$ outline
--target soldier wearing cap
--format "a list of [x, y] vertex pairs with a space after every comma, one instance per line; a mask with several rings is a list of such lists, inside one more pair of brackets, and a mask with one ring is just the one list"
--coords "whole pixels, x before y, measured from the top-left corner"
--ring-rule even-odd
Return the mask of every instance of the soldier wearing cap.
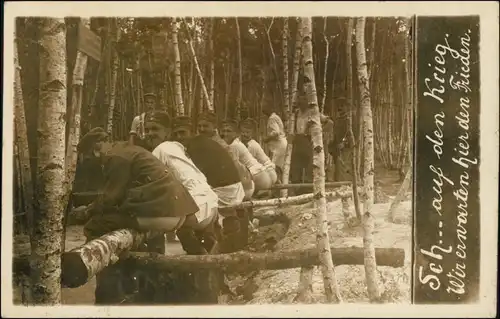
[[[107, 141], [107, 135], [101, 128], [95, 128], [83, 137], [77, 147], [78, 151], [84, 153], [93, 152], [101, 158], [105, 179], [105, 184], [101, 194], [97, 198], [88, 208], [88, 213], [91, 217], [84, 227], [84, 233], [89, 241], [112, 231], [125, 228], [135, 229], [139, 231], [151, 231], [159, 234], [154, 240], [160, 247], [155, 247], [160, 254], [165, 252], [165, 243], [163, 233], [183, 228], [197, 228], [198, 224], [194, 214], [199, 210], [196, 203], [181, 182], [155, 157], [151, 153], [139, 146], [130, 145], [126, 142], [120, 142], [113, 144]], [[120, 278], [120, 265], [116, 263], [116, 267], [111, 266], [97, 276], [96, 297], [96, 304], [107, 304], [119, 302], [124, 298], [116, 290], [117, 282]]]
[[228, 145], [230, 150], [235, 154], [241, 164], [243, 164], [250, 172], [256, 191], [270, 188], [272, 184], [271, 176], [266, 171], [265, 167], [254, 157], [240, 140], [238, 136], [239, 134], [239, 127], [237, 121], [228, 119], [221, 123], [221, 136]]
[[201, 240], [195, 243], [187, 239], [192, 239], [192, 233], [186, 229], [182, 229], [177, 232], [177, 235], [180, 240], [184, 250], [189, 254], [208, 254], [213, 248], [215, 244], [214, 223], [217, 219], [218, 215], [217, 208], [218, 202], [218, 198], [216, 194], [209, 185], [205, 176], [187, 155], [185, 146], [179, 142], [170, 140], [171, 136], [171, 122], [167, 113], [163, 111], [156, 111], [151, 113], [147, 113], [145, 119], [145, 124], [146, 142], [151, 150], [153, 155], [161, 161], [182, 183], [187, 189], [197, 204], [199, 209], [196, 214], [199, 224], [200, 231], [197, 233], [198, 239], [204, 239], [204, 246], [201, 245]]
[[227, 149], [212, 139], [204, 135], [192, 136], [192, 125], [189, 117], [182, 116], [174, 119], [172, 138], [182, 143], [186, 146], [187, 153], [194, 163], [203, 173], [207, 178], [207, 182], [218, 196], [219, 218], [219, 223], [215, 223], [217, 233], [219, 226], [223, 224], [222, 235], [219, 248], [223, 252], [231, 252], [241, 249], [244, 245], [244, 241], [239, 241], [237, 233], [240, 232], [239, 222], [237, 219], [237, 211], [231, 207], [240, 204], [243, 200], [245, 195], [245, 191], [240, 179], [237, 167]]
[[217, 131], [217, 116], [213, 113], [203, 113], [199, 119], [197, 128], [198, 130], [198, 134], [203, 136], [208, 137], [219, 143], [230, 155], [232, 157], [233, 161], [237, 168], [239, 174], [240, 180], [243, 185], [245, 193], [245, 199], [250, 199], [255, 191], [255, 186], [250, 172], [247, 167], [240, 162], [238, 157], [224, 140], [220, 136]]
[[153, 93], [145, 93], [144, 96], [144, 100], [145, 112], [135, 117], [132, 122], [131, 129], [129, 133], [130, 137], [128, 142], [132, 145], [142, 145], [145, 136], [144, 129], [144, 119], [147, 112], [151, 112], [155, 110], [159, 110], [160, 106], [156, 100], [156, 95]]
[[276, 184], [277, 180], [276, 166], [267, 155], [261, 146], [253, 137], [257, 125], [256, 121], [250, 118], [248, 118], [240, 122], [240, 139], [242, 143], [246, 146], [250, 153], [257, 161], [263, 165], [268, 175], [270, 176], [272, 184]]
[[267, 135], [264, 139], [264, 143], [268, 143], [267, 144], [272, 155], [272, 161], [276, 166], [277, 170], [281, 175], [284, 168], [284, 164], [286, 151], [288, 142], [287, 141], [283, 122], [281, 119], [272, 108], [273, 107], [263, 108], [264, 115], [268, 116], [267, 125]]

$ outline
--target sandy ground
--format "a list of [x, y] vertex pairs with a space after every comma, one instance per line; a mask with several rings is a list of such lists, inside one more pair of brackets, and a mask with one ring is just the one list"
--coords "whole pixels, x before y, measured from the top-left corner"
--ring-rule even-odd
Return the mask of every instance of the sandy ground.
[[[391, 303], [410, 303], [411, 275], [411, 202], [408, 197], [397, 209], [396, 223], [387, 222], [387, 214], [390, 203], [398, 188], [397, 173], [390, 173], [376, 179], [381, 183], [382, 190], [388, 195], [387, 203], [379, 203], [374, 206], [373, 213], [375, 220], [375, 231], [374, 235], [375, 247], [396, 247], [405, 249], [405, 264], [403, 268], [378, 267], [379, 278], [383, 301]], [[300, 269], [288, 269], [272, 271], [262, 271], [253, 278], [255, 288], [250, 296], [245, 298], [241, 296], [229, 303], [239, 304], [292, 303], [297, 291]], [[316, 230], [315, 210], [310, 204], [281, 209], [291, 221], [285, 236], [275, 245], [274, 250], [285, 250], [312, 247], [316, 244], [315, 234]], [[343, 302], [354, 303], [363, 303], [368, 302], [363, 266], [340, 265], [334, 268]], [[330, 242], [336, 247], [363, 247], [361, 225], [350, 229], [344, 225], [344, 220], [340, 201], [327, 203], [327, 215], [330, 222]], [[82, 287], [70, 289], [62, 288], [62, 294], [63, 304], [93, 304], [94, 300], [95, 278]], [[66, 251], [70, 250], [84, 243], [82, 226], [70, 226], [67, 230]], [[313, 280], [313, 302], [324, 302], [324, 298], [322, 277], [319, 268], [315, 268]], [[179, 254], [184, 252], [178, 243], [167, 245], [167, 254]], [[233, 276], [229, 283], [231, 288], [246, 280], [245, 276]], [[17, 238], [16, 250], [24, 250], [28, 245], [25, 239]], [[19, 289], [16, 288], [15, 301], [20, 302]], [[354, 208], [351, 202], [351, 211], [354, 215]]]

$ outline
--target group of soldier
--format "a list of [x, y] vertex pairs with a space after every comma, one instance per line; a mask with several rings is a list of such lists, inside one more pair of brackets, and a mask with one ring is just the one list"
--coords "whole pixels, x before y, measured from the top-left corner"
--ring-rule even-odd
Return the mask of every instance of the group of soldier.
[[[195, 132], [191, 118], [184, 116], [172, 117], [157, 104], [155, 94], [145, 94], [145, 112], [133, 118], [129, 141], [110, 142], [107, 133], [99, 127], [93, 129], [83, 136], [77, 148], [82, 158], [94, 157], [98, 159], [104, 178], [103, 186], [98, 196], [86, 209], [90, 218], [84, 226], [84, 233], [88, 241], [117, 229], [128, 228], [151, 233], [147, 243], [147, 251], [165, 254], [165, 234], [173, 234], [187, 254], [200, 255], [214, 253], [228, 253], [243, 249], [248, 242], [248, 230], [251, 212], [237, 208], [238, 204], [253, 197], [268, 194], [273, 185], [280, 182], [284, 166], [287, 145], [293, 137], [293, 147], [290, 170], [291, 183], [312, 182], [312, 146], [307, 122], [298, 112], [306, 112], [305, 108], [297, 110], [295, 134], [287, 138], [281, 118], [271, 110], [264, 112], [267, 117], [267, 134], [262, 141], [268, 145], [270, 157], [255, 139], [257, 122], [250, 118], [237, 122], [233, 120], [219, 121], [214, 113], [202, 113], [198, 118]], [[111, 266], [97, 276], [96, 304], [117, 302], [110, 288], [118, 278]]]

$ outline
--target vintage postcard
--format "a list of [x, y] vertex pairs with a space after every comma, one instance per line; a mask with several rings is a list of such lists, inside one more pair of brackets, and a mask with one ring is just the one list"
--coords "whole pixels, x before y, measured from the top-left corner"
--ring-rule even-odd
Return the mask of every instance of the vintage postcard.
[[499, 83], [499, 5], [493, 2], [114, 2], [7, 2], [4, 6], [4, 72], [2, 218], [2, 317], [492, 317], [496, 317], [497, 291]]

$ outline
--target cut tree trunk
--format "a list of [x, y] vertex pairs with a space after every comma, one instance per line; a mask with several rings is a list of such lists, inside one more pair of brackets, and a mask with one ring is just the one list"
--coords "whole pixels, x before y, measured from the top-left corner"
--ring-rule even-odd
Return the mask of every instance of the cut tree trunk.
[[374, 219], [372, 213], [374, 201], [374, 157], [373, 134], [373, 121], [370, 98], [369, 82], [367, 72], [365, 46], [364, 44], [365, 38], [365, 18], [357, 18], [356, 27], [356, 40], [357, 68], [361, 107], [363, 123], [364, 149], [364, 166], [363, 175], [365, 199], [363, 207], [364, 212], [363, 219], [363, 224], [364, 236], [363, 236], [365, 260], [364, 264], [369, 298], [372, 302], [380, 300], [380, 294], [377, 275], [377, 268], [373, 238], [373, 234], [375, 226]]
[[324, 287], [327, 300], [331, 302], [340, 302], [341, 300], [335, 276], [329, 241], [328, 224], [326, 209], [325, 186], [325, 176], [324, 163], [325, 159], [322, 132], [322, 126], [320, 120], [320, 115], [316, 91], [313, 60], [312, 35], [312, 18], [301, 18], [302, 23], [301, 27], [303, 36], [303, 61], [304, 81], [308, 104], [311, 109], [309, 113], [309, 119], [312, 145], [313, 147], [313, 176], [315, 203], [319, 211], [317, 218], [317, 226], [318, 230], [317, 239], [321, 269], [323, 275]]
[[[263, 269], [270, 270], [286, 269], [302, 267], [311, 267], [321, 264], [317, 248], [312, 248], [286, 251], [263, 253], [240, 252], [225, 254], [197, 255], [182, 255], [168, 256], [143, 252], [128, 252], [145, 238], [126, 230], [121, 230], [113, 233], [114, 239], [111, 240], [111, 234], [106, 235], [110, 242], [106, 242], [103, 235], [99, 241], [95, 240], [85, 245], [63, 254], [63, 283], [68, 287], [75, 288], [83, 285], [99, 272], [109, 265], [115, 263], [119, 258], [136, 263], [140, 267], [147, 267], [161, 271], [185, 271], [192, 272], [217, 269], [226, 272], [246, 273]], [[363, 249], [358, 247], [341, 248], [329, 247], [336, 265], [363, 265]], [[377, 261], [380, 265], [398, 268], [404, 266], [405, 250], [400, 248], [376, 248], [376, 255]], [[18, 259], [18, 269], [24, 269], [22, 259]], [[111, 248], [110, 253], [104, 253], [101, 248]], [[96, 258], [90, 258], [90, 253], [94, 253]], [[121, 241], [116, 241], [119, 237]]]
[[354, 110], [353, 97], [352, 52], [352, 40], [353, 18], [349, 18], [347, 30], [346, 52], [347, 62], [347, 89], [348, 103], [346, 113], [347, 111], [347, 132], [349, 140], [349, 144], [352, 152], [351, 162], [353, 189], [353, 198], [356, 216], [361, 223], [362, 218], [358, 193], [358, 174], [357, 145], [354, 137], [353, 128], [353, 114]]
[[184, 105], [182, 97], [182, 93], [181, 70], [181, 65], [179, 48], [178, 43], [178, 31], [177, 22], [175, 17], [172, 22], [172, 40], [174, 49], [175, 63], [175, 95], [176, 111], [177, 115], [184, 115]]
[[17, 39], [16, 34], [14, 34], [14, 54], [15, 74], [14, 83], [15, 131], [15, 137], [18, 149], [19, 162], [20, 166], [19, 174], [21, 177], [21, 185], [24, 202], [24, 211], [27, 217], [27, 228], [30, 232], [32, 228], [33, 210], [33, 191], [34, 191], [32, 178], [30, 158], [25, 110], [24, 103], [20, 70], [21, 68], [19, 64], [18, 56]]
[[320, 194], [314, 193], [305, 194], [301, 195], [284, 198], [276, 198], [265, 200], [246, 201], [232, 207], [236, 209], [247, 208], [264, 207], [268, 206], [279, 207], [304, 204], [312, 201], [317, 200], [318, 196], [330, 200], [334, 200], [346, 197], [352, 196], [352, 191], [344, 189], [340, 189], [335, 191], [329, 192], [324, 192]]
[[[270, 190], [285, 189], [307, 188], [313, 187], [313, 183], [301, 183], [299, 184], [276, 184], [269, 188]], [[341, 181], [339, 182], [329, 182], [325, 183], [325, 188], [328, 187], [334, 187], [349, 186], [353, 183], [349, 181]]]
[[132, 249], [137, 249], [147, 238], [148, 234], [139, 232], [129, 229], [120, 229], [104, 235], [68, 252], [63, 253], [61, 262], [62, 268], [62, 283], [63, 287], [76, 288], [86, 283], [94, 276], [105, 268], [117, 262], [122, 254]]
[[62, 223], [65, 205], [61, 200], [65, 194], [65, 119], [67, 98], [66, 41], [66, 26], [63, 18], [40, 18], [40, 67], [38, 135], [37, 185], [35, 193], [35, 202], [32, 234], [30, 239], [31, 243], [31, 284], [33, 303], [39, 305], [48, 304], [53, 305], [61, 303], [61, 288], [60, 284], [62, 237], [64, 228]]

